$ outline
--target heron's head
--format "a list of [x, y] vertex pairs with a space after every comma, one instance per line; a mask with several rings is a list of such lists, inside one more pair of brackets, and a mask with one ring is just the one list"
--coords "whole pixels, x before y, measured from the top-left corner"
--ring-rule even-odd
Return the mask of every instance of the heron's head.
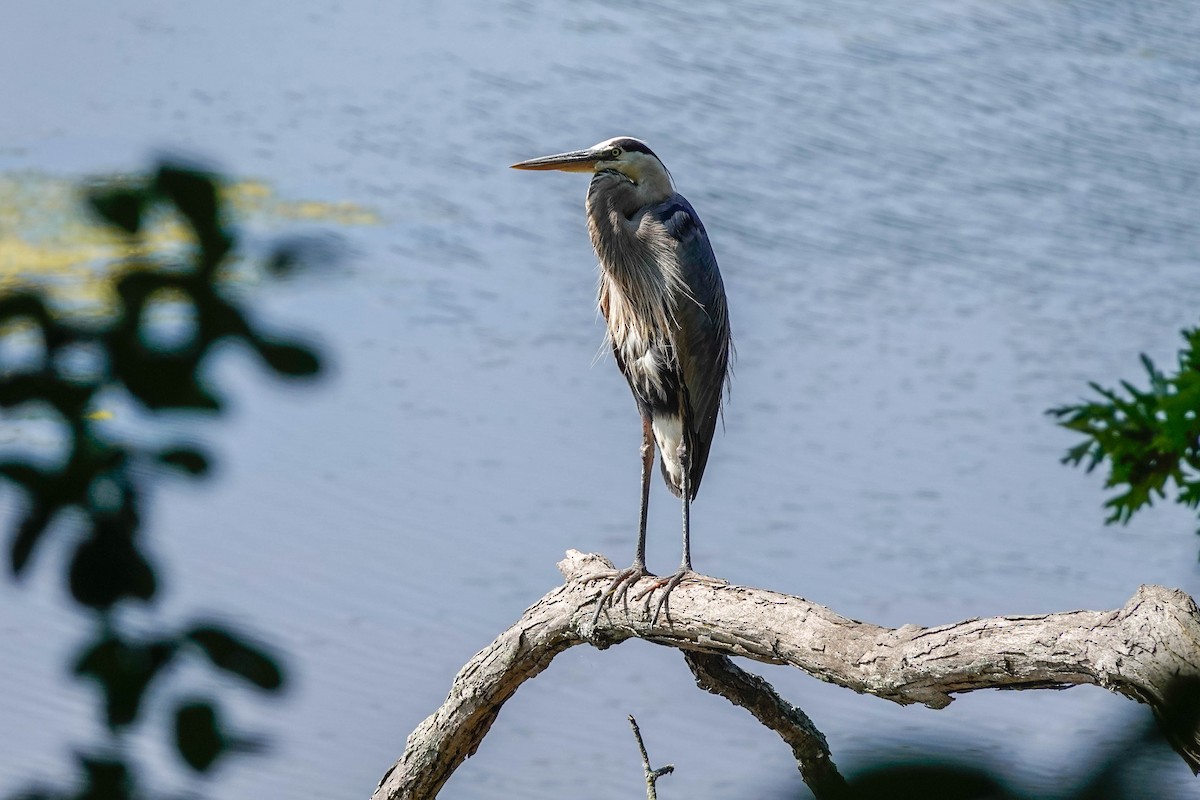
[[635, 184], [670, 180], [666, 168], [649, 147], [643, 141], [630, 137], [616, 137], [597, 144], [587, 149], [536, 158], [510, 165], [515, 169], [534, 170], [555, 170], [577, 172], [600, 172], [604, 171], [620, 173]]

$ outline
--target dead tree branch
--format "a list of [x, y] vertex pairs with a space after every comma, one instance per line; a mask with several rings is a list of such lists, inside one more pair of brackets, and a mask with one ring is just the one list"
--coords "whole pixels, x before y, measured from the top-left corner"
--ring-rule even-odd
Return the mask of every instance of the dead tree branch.
[[[892, 629], [848, 619], [805, 599], [748, 587], [702, 582], [684, 582], [671, 595], [670, 613], [652, 625], [641, 604], [610, 610], [592, 630], [591, 609], [603, 585], [588, 578], [613, 566], [600, 556], [569, 551], [559, 567], [567, 580], [529, 607], [519, 620], [467, 663], [456, 677], [445, 703], [410, 734], [404, 754], [381, 780], [373, 800], [433, 798], [458, 765], [475, 752], [505, 702], [525, 682], [545, 669], [559, 652], [587, 641], [602, 649], [634, 637], [676, 648], [793, 666], [825, 681], [902, 704], [921, 703], [932, 708], [946, 707], [954, 694], [990, 688], [1027, 689], [1096, 685], [1150, 705], [1159, 716], [1170, 715], [1166, 695], [1176, 679], [1200, 680], [1200, 610], [1186, 593], [1155, 586], [1142, 586], [1122, 608], [1110, 611], [1074, 611], [1042, 615], [993, 617], [928, 628], [910, 625]], [[1174, 746], [1195, 771], [1200, 764], [1200, 737], [1194, 730], [1174, 737]]]
[[842, 796], [848, 791], [846, 783], [834, 764], [826, 739], [804, 712], [781, 697], [765, 679], [740, 669], [728, 656], [685, 650], [684, 657], [699, 687], [711, 693], [721, 695], [733, 703], [747, 709], [760, 723], [774, 731], [791, 747], [803, 779], [818, 800]]

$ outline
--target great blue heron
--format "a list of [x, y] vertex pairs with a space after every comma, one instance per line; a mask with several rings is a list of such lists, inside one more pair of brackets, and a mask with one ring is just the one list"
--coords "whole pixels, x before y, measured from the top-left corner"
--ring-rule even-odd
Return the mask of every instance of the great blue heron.
[[592, 173], [586, 204], [589, 233], [600, 265], [599, 304], [617, 364], [629, 384], [643, 419], [640, 525], [634, 564], [613, 574], [613, 581], [599, 599], [593, 618], [595, 624], [606, 602], [625, 595], [633, 584], [646, 575], [645, 550], [650, 477], [657, 443], [662, 474], [670, 491], [682, 498], [683, 548], [680, 568], [638, 595], [649, 605], [654, 589], [663, 588], [653, 612], [655, 621], [672, 590], [685, 578], [693, 575], [690, 551], [690, 501], [695, 497], [705, 469], [728, 375], [731, 341], [725, 292], [718, 266], [703, 225], [689, 202], [676, 192], [669, 172], [644, 141], [620, 136], [586, 149], [522, 161], [512, 167], [527, 170], [559, 170]]

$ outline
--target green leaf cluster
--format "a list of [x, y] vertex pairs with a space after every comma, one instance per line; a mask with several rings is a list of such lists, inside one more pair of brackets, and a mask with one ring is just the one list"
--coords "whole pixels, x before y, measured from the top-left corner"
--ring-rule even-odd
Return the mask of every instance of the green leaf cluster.
[[1049, 410], [1066, 429], [1083, 434], [1085, 438], [1067, 452], [1062, 462], [1085, 467], [1090, 472], [1105, 463], [1109, 468], [1106, 486], [1120, 490], [1104, 504], [1110, 511], [1107, 522], [1127, 523], [1136, 512], [1174, 490], [1176, 501], [1194, 509], [1200, 508], [1200, 328], [1183, 331], [1186, 346], [1178, 354], [1178, 369], [1171, 375], [1159, 369], [1145, 354], [1140, 357], [1150, 384], [1145, 389], [1123, 380], [1120, 389], [1109, 389], [1094, 383], [1089, 384], [1099, 399]]

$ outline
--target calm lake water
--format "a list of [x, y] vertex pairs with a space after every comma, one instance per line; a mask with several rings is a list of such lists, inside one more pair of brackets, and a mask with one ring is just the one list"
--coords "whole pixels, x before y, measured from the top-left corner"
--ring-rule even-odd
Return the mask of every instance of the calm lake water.
[[[65, 176], [141, 168], [163, 149], [199, 155], [230, 176], [265, 179], [284, 197], [356, 202], [374, 208], [380, 224], [339, 231], [355, 252], [347, 268], [262, 295], [264, 318], [318, 339], [334, 368], [316, 388], [267, 382], [245, 355], [230, 353], [216, 371], [235, 400], [222, 423], [178, 422], [220, 455], [220, 473], [204, 486], [162, 485], [149, 515], [166, 589], [161, 620], [221, 614], [285, 651], [295, 680], [281, 704], [235, 692], [234, 723], [273, 742], [267, 756], [234, 760], [194, 789], [227, 799], [366, 797], [402, 749], [408, 732], [441, 702], [458, 667], [560, 579], [553, 565], [572, 546], [627, 561], [636, 535], [639, 420], [622, 378], [602, 350], [580, 175], [515, 173], [508, 163], [628, 133], [650, 142], [705, 220], [725, 277], [739, 357], [733, 391], [693, 515], [696, 568], [734, 581], [802, 595], [850, 616], [888, 625], [945, 623], [971, 616], [1121, 606], [1142, 582], [1200, 591], [1194, 517], [1169, 505], [1143, 514], [1129, 528], [1105, 528], [1101, 479], [1057, 463], [1074, 438], [1054, 426], [1043, 411], [1084, 396], [1088, 380], [1140, 379], [1139, 352], [1169, 363], [1200, 308], [1200, 17], [1193, 2], [1055, 2], [551, 3], [515, 2], [28, 4], [6, 10], [0, 38], [0, 170]], [[742, 711], [697, 690], [677, 653], [637, 642], [603, 652], [576, 647], [510, 701], [478, 753], [449, 782], [444, 797], [639, 797], [642, 775], [625, 714], [638, 717], [653, 760], [678, 767], [659, 787], [664, 797], [780, 797], [803, 790], [786, 748]], [[999, 767], [1026, 788], [1065, 791], [1093, 757], [1149, 718], [1147, 710], [1099, 689], [966, 695], [943, 711], [899, 707], [780, 669], [759, 669], [821, 726], [841, 767], [938, 749]], [[24, 587], [0, 583], [0, 794], [60, 773], [73, 749], [99, 738], [92, 689], [65, 680], [64, 660], [83, 635], [57, 578], [61, 555], [47, 550]], [[651, 496], [650, 568], [666, 572], [677, 563], [677, 506], [658, 481]], [[1161, 797], [1191, 796], [1198, 785], [1177, 757], [1160, 759]], [[152, 765], [173, 766], [151, 736], [142, 746]], [[203, 686], [207, 676], [183, 674], [179, 685]]]

